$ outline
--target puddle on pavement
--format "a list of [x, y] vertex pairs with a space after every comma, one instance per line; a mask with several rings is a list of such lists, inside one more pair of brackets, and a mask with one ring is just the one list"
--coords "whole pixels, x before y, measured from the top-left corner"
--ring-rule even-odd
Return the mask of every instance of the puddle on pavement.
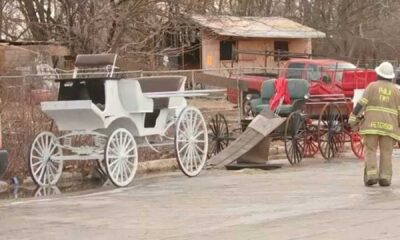
[[106, 183], [100, 180], [90, 180], [85, 181], [76, 182], [66, 185], [66, 184], [58, 186], [37, 187], [33, 186], [12, 186], [7, 190], [3, 192], [0, 192], [0, 200], [5, 199], [17, 199], [22, 198], [43, 197], [57, 195], [68, 193], [78, 192], [88, 190], [93, 190], [102, 188]]

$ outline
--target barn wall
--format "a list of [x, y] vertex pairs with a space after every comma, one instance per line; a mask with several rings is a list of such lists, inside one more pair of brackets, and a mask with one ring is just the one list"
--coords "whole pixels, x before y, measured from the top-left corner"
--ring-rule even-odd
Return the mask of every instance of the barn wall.
[[311, 54], [312, 52], [312, 48], [311, 39], [293, 39], [295, 40], [291, 40], [289, 46], [289, 50], [290, 52], [299, 53], [304, 53]]
[[[273, 67], [273, 57], [271, 62], [271, 57], [266, 57], [262, 55], [246, 54], [240, 53], [238, 59], [237, 66], [243, 68], [258, 68]], [[243, 39], [238, 41], [238, 46], [239, 50], [247, 50], [260, 51], [273, 50], [273, 40], [269, 39]]]
[[216, 37], [207, 32], [203, 32], [202, 35], [201, 45], [202, 51], [202, 68], [205, 69], [215, 69], [220, 67], [220, 45], [219, 47], [220, 40]]
[[[289, 51], [295, 53], [312, 53], [311, 39], [255, 39], [237, 38], [237, 47], [239, 50], [270, 51], [274, 51], [274, 41], [276, 40], [289, 42]], [[206, 70], [211, 69], [228, 68], [232, 68], [232, 60], [220, 61], [220, 50], [219, 43], [222, 38], [213, 36], [209, 33], [203, 32], [202, 37], [202, 68]], [[266, 57], [262, 55], [246, 54], [239, 54], [238, 62], [234, 62], [233, 67], [248, 68], [275, 68], [282, 66], [283, 63], [279, 66], [278, 65], [273, 56]]]

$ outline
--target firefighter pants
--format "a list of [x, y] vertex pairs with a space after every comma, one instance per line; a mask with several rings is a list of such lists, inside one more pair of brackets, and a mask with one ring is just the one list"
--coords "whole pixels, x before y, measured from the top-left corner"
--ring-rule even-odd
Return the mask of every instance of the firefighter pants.
[[[392, 174], [392, 156], [394, 140], [391, 137], [378, 135], [364, 135], [365, 155], [365, 164], [364, 181], [367, 181], [371, 179], [385, 179], [391, 182]], [[378, 145], [380, 150], [379, 169], [377, 162], [377, 151]]]

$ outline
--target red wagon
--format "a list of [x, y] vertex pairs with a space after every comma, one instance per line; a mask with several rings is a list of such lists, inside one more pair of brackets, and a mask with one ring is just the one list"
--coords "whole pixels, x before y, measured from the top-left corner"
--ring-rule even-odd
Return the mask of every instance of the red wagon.
[[[293, 129], [294, 133], [292, 136], [282, 136], [278, 139], [284, 140], [286, 151], [290, 164], [297, 164], [305, 157], [312, 157], [319, 151], [323, 157], [328, 160], [337, 157], [339, 152], [345, 149], [345, 143], [350, 143], [353, 153], [360, 159], [364, 158], [363, 151], [363, 146], [358, 131], [353, 131], [348, 124], [348, 118], [353, 108], [353, 97], [355, 89], [364, 89], [370, 82], [375, 81], [376, 77], [374, 70], [356, 69], [339, 69], [340, 64], [344, 64], [343, 62], [339, 62], [334, 66], [331, 61], [324, 61], [327, 65], [318, 69], [319, 77], [314, 76], [314, 80], [308, 80], [309, 86], [309, 94], [305, 99], [305, 103], [299, 108], [297, 108], [293, 111], [300, 116], [302, 122], [297, 129]], [[234, 138], [228, 128], [227, 121], [223, 115], [219, 114], [210, 120], [210, 129], [218, 129], [209, 134], [210, 146], [210, 155], [214, 155], [223, 150], [229, 143]], [[274, 80], [267, 80], [262, 83], [260, 94], [252, 94], [246, 99], [251, 101], [251, 114], [256, 115], [265, 107], [270, 99], [263, 92], [270, 91], [266, 83]], [[251, 117], [241, 115], [242, 130], [247, 126], [252, 119]], [[242, 92], [245, 91], [245, 87], [237, 90]], [[287, 146], [288, 138], [290, 138], [291, 144]], [[242, 102], [244, 98], [239, 98], [238, 102]], [[239, 86], [247, 86], [244, 82]], [[305, 69], [300, 69], [300, 71], [305, 71]], [[274, 85], [269, 83], [270, 86]]]

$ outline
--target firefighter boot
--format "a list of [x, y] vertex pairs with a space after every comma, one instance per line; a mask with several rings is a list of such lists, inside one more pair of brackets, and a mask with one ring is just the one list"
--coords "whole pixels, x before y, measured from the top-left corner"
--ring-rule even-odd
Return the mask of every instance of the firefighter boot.
[[365, 168], [364, 171], [364, 185], [368, 187], [371, 186], [372, 186], [378, 183], [378, 179], [374, 177], [370, 176], [367, 175], [367, 168]]
[[385, 179], [379, 179], [379, 185], [383, 187], [386, 187], [391, 185], [391, 182], [389, 180]]

